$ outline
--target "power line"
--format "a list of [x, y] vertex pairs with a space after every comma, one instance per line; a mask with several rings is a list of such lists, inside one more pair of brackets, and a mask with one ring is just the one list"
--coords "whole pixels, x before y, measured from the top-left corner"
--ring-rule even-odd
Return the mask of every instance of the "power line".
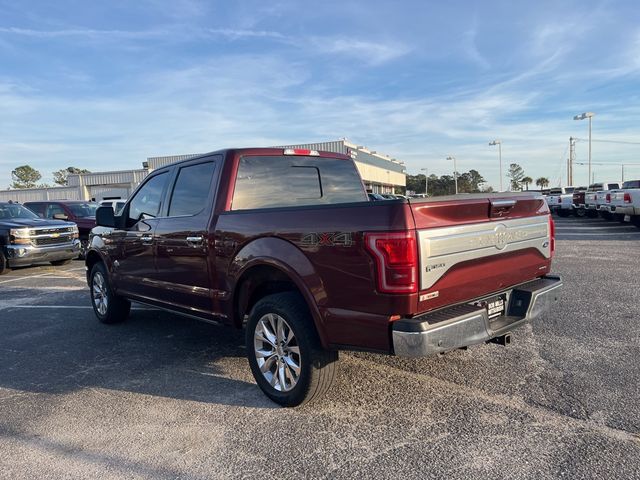
[[[621, 144], [640, 145], [640, 142], [626, 141], [611, 140], [603, 139], [592, 139], [592, 142], [608, 143]], [[573, 137], [577, 140], [580, 141], [587, 141], [587, 139]]]

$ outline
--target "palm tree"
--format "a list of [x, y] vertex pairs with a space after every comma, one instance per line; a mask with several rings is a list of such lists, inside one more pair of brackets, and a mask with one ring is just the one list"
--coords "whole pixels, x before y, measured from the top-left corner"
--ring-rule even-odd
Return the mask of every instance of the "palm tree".
[[526, 188], [527, 191], [530, 183], [533, 183], [533, 179], [531, 177], [525, 176], [520, 181], [520, 183], [524, 183]]
[[535, 184], [541, 188], [542, 189], [546, 188], [549, 184], [550, 183], [548, 178], [544, 177], [539, 177], [541, 178], [536, 179]]

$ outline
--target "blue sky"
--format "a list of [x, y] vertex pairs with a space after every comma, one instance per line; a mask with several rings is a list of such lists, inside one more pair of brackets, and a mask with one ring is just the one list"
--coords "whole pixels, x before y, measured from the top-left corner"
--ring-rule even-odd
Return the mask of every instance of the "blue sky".
[[[495, 186], [498, 181], [497, 151], [486, 144], [495, 137], [503, 141], [503, 163], [518, 162], [530, 177], [546, 176], [556, 185], [564, 174], [569, 135], [587, 139], [587, 123], [571, 120], [574, 114], [593, 110], [593, 162], [640, 163], [640, 144], [607, 143], [600, 140], [640, 142], [640, 9], [636, 2], [551, 1], [523, 2], [504, 1], [394, 2], [360, 1], [244, 1], [150, 0], [97, 2], [61, 0], [21, 2], [0, 0], [0, 188], [9, 184], [11, 169], [26, 163], [38, 168], [49, 183], [52, 171], [71, 165], [96, 171], [135, 168], [148, 156], [210, 151], [221, 148], [333, 140], [343, 137], [405, 161], [409, 174], [425, 167], [437, 175], [452, 171], [446, 156], [455, 154], [460, 171], [476, 168]], [[593, 166], [597, 180], [619, 179], [619, 166]], [[577, 142], [577, 161], [587, 160], [587, 141]], [[587, 183], [586, 166], [576, 166], [575, 183]], [[627, 167], [628, 176], [640, 177], [640, 165]]]

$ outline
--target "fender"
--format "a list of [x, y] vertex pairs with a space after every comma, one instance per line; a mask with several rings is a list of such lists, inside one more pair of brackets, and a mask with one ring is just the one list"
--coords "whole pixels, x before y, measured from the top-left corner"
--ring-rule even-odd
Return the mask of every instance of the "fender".
[[262, 237], [252, 241], [240, 249], [232, 260], [228, 269], [228, 278], [232, 279], [232, 295], [230, 306], [235, 305], [237, 291], [236, 287], [239, 280], [246, 271], [256, 266], [264, 265], [279, 269], [291, 279], [303, 296], [309, 308], [323, 347], [328, 349], [328, 344], [324, 320], [318, 308], [318, 304], [326, 301], [327, 295], [322, 281], [312, 264], [300, 249], [292, 243], [277, 237]]

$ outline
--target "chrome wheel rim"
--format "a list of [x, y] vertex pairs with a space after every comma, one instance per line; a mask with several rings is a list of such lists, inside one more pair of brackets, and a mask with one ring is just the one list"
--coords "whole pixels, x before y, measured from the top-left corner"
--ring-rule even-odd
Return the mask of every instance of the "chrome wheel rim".
[[93, 287], [92, 287], [94, 307], [100, 315], [105, 315], [107, 311], [108, 305], [108, 297], [105, 280], [101, 272], [96, 272], [93, 278]]
[[257, 322], [254, 333], [254, 351], [258, 367], [266, 381], [277, 391], [284, 392], [292, 390], [298, 382], [301, 370], [301, 361], [299, 345], [293, 331], [284, 318], [274, 313], [263, 315]]

